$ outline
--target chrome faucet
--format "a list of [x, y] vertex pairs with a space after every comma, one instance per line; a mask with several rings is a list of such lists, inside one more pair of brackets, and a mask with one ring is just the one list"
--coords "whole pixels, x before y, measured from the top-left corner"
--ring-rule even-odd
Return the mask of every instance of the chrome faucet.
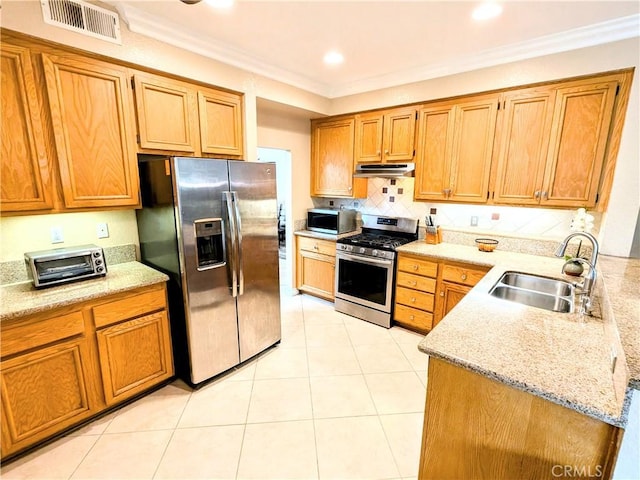
[[568, 263], [577, 261], [582, 264], [589, 266], [589, 270], [588, 274], [584, 279], [582, 284], [575, 285], [582, 289], [581, 308], [581, 313], [590, 313], [593, 290], [597, 277], [596, 268], [596, 264], [599, 251], [599, 245], [597, 240], [592, 234], [585, 232], [576, 232], [567, 236], [560, 245], [555, 253], [556, 257], [563, 257], [565, 253], [569, 241], [575, 237], [580, 236], [587, 238], [592, 243], [592, 251], [590, 261], [580, 258], [573, 258], [564, 263], [562, 269], [562, 273], [564, 273], [565, 268]]

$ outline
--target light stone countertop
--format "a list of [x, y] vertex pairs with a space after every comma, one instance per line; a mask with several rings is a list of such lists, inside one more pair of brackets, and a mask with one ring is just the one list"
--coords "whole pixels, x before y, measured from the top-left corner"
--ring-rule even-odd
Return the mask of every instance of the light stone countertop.
[[24, 282], [0, 286], [0, 321], [5, 321], [24, 316], [113, 294], [167, 281], [168, 276], [139, 262], [127, 262], [114, 265], [110, 265], [106, 276], [38, 290], [34, 288], [32, 282]]
[[[575, 281], [575, 277], [564, 276], [561, 272], [564, 259], [501, 251], [481, 252], [475, 247], [444, 243], [432, 245], [417, 241], [397, 248], [401, 252], [491, 267], [490, 271], [420, 343], [418, 348], [425, 353], [443, 359], [501, 382], [614, 425], [622, 427], [626, 426], [628, 407], [630, 402], [629, 373], [615, 323], [610, 317], [608, 305], [603, 306], [601, 300], [605, 292], [602, 279], [598, 281], [594, 300], [594, 316], [583, 316], [577, 313], [557, 313], [492, 297], [487, 293], [505, 271], [516, 271]], [[611, 354], [613, 348], [618, 355], [615, 373], [611, 370]]]
[[307, 230], [299, 230], [294, 232], [294, 235], [315, 238], [328, 240], [335, 241], [339, 239], [357, 234], [360, 232], [360, 229], [354, 231], [348, 232], [341, 234], [329, 234]]

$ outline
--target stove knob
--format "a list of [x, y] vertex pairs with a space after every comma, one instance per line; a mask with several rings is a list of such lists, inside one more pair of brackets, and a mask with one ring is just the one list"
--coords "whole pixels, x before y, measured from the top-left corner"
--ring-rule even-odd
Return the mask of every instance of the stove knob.
[[377, 252], [379, 251], [375, 249], [371, 252], [373, 256], [379, 256], [380, 252]]
[[359, 249], [359, 253], [364, 254], [366, 249], [364, 247], [360, 247]]

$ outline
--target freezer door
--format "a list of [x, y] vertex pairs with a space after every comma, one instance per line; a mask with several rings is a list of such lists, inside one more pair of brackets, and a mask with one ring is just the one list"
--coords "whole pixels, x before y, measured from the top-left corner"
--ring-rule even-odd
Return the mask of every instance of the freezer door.
[[230, 266], [226, 258], [225, 238], [228, 227], [222, 193], [228, 190], [228, 175], [227, 162], [210, 159], [175, 157], [172, 161], [174, 187], [176, 202], [181, 270], [192, 383], [197, 384], [238, 364], [239, 358], [238, 331], [236, 317], [236, 303], [230, 288]]
[[237, 301], [240, 353], [240, 360], [244, 361], [281, 340], [279, 284], [279, 270], [277, 218], [276, 181], [275, 164], [229, 161], [230, 190], [235, 192], [235, 207], [238, 213], [238, 238], [239, 242], [238, 289]]

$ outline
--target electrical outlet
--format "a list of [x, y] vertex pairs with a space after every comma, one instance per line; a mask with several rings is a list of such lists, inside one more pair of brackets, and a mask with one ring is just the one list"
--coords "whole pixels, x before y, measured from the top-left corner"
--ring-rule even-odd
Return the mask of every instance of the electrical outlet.
[[498, 221], [500, 218], [500, 214], [498, 213], [492, 213], [491, 218], [492, 221]]
[[50, 232], [51, 243], [55, 244], [56, 243], [63, 243], [64, 239], [63, 230], [61, 226], [55, 226], [51, 227]]
[[471, 226], [476, 227], [474, 226], [478, 226], [478, 216], [471, 216], [470, 225]]
[[108, 238], [109, 236], [108, 226], [107, 223], [98, 223], [96, 228], [97, 238], [101, 239], [102, 238]]

